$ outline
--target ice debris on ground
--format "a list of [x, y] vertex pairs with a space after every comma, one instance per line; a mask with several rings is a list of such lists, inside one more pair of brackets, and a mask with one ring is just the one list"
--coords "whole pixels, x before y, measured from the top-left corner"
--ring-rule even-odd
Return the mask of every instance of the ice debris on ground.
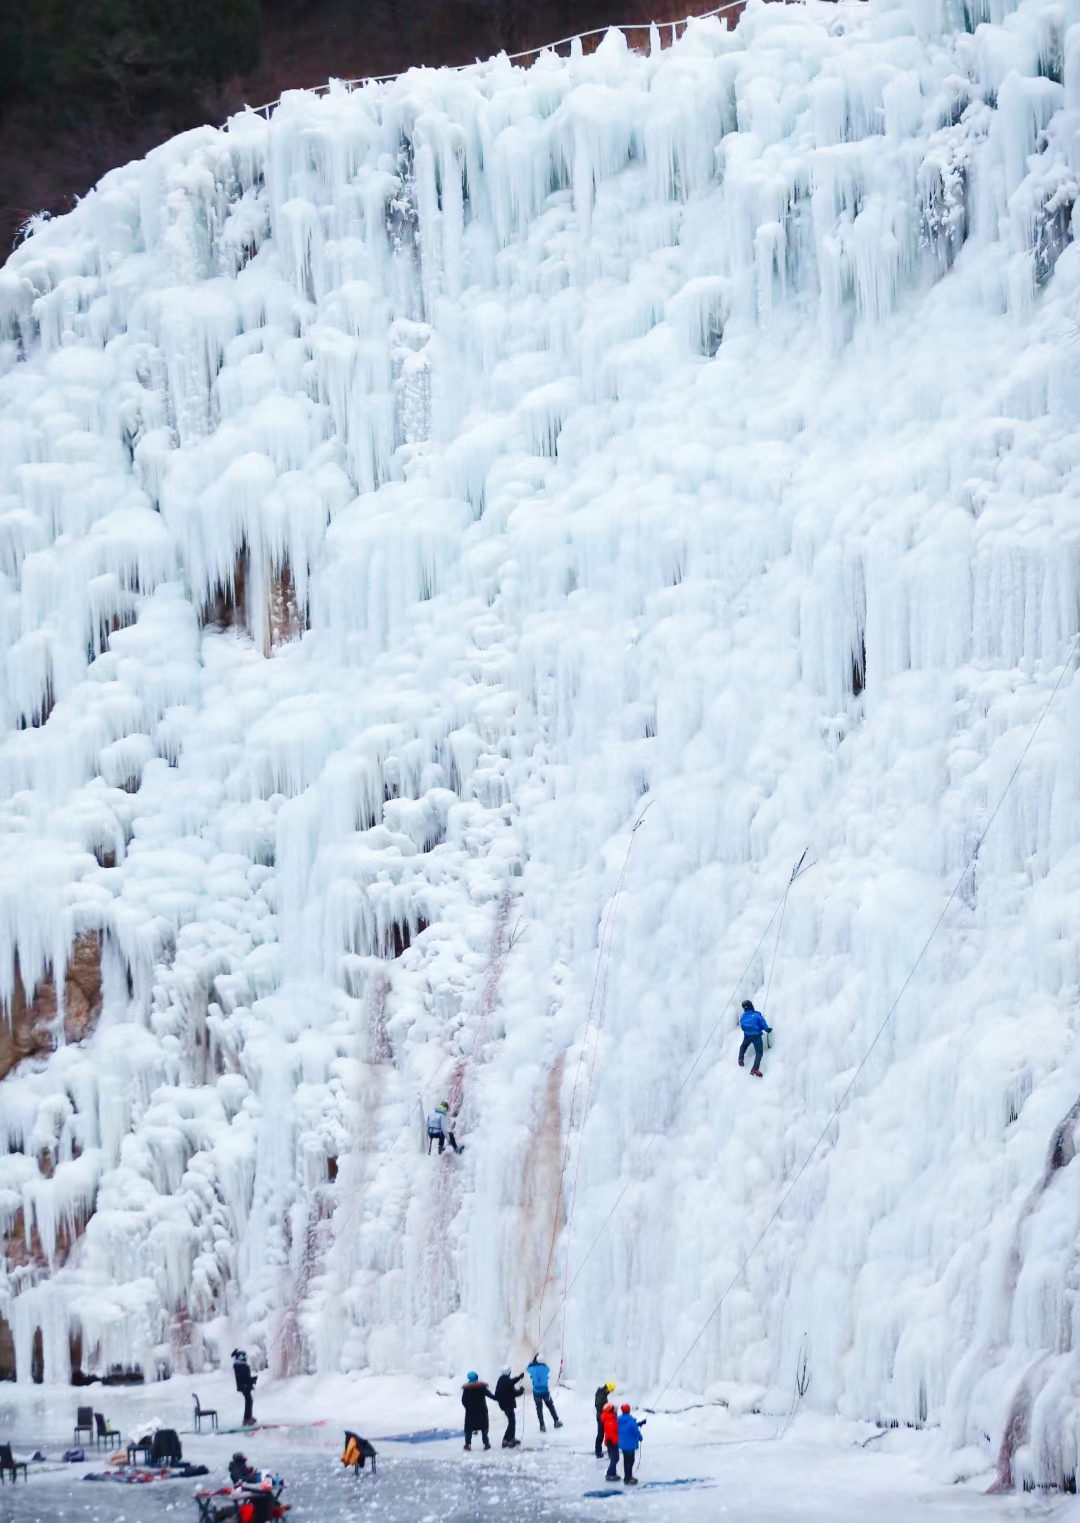
[[[286, 96], [274, 112], [187, 133], [105, 179], [70, 215], [39, 225], [0, 271], [0, 630], [2, 645], [0, 995], [30, 994], [82, 934], [100, 936], [103, 1012], [93, 1036], [21, 1065], [0, 1091], [0, 1212], [10, 1248], [0, 1296], [21, 1380], [67, 1378], [73, 1337], [87, 1366], [200, 1367], [241, 1342], [275, 1369], [465, 1370], [531, 1354], [553, 1226], [548, 1354], [582, 1381], [613, 1371], [658, 1390], [696, 1335], [844, 1091], [1007, 783], [1080, 628], [1080, 256], [1072, 240], [1080, 151], [1080, 24], [1074, 1], [761, 5], [752, 1], [737, 28], [692, 23], [675, 46], [636, 54], [616, 31], [596, 50]], [[913, 984], [807, 1174], [678, 1377], [680, 1388], [784, 1411], [805, 1361], [811, 1406], [888, 1423], [939, 1424], [950, 1445], [978, 1445], [1010, 1484], [1068, 1482], [1077, 1462], [1077, 891], [1080, 886], [1080, 693], [1070, 672]], [[738, 1071], [727, 996], [807, 845], [813, 872], [791, 891], [768, 1002], [777, 1038], [760, 1086]], [[603, 1031], [587, 1021], [602, 926], [644, 794], [654, 801], [635, 843], [606, 965]], [[419, 1114], [450, 1090], [461, 1093], [462, 1159], [424, 1157]], [[737, 994], [762, 1000], [775, 944], [768, 937]], [[687, 1067], [718, 1018], [723, 1028], [676, 1104]]]

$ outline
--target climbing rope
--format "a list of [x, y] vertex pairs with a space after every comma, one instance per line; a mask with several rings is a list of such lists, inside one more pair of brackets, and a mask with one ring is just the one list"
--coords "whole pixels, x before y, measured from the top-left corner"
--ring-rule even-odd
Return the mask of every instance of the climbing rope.
[[785, 915], [790, 890], [796, 879], [804, 869], [804, 865], [809, 849], [807, 847], [793, 869], [784, 896], [781, 907], [780, 921], [766, 984], [766, 988], [762, 1003], [762, 1016], [766, 1015], [773, 977], [782, 934]]
[[[552, 1230], [537, 1314], [538, 1343], [542, 1341], [540, 1333], [543, 1305], [547, 1289], [558, 1231], [559, 1217], [573, 1131], [574, 1112], [588, 1038], [602, 973], [610, 961], [610, 952], [618, 906], [627, 872], [636, 834], [653, 800], [649, 798], [641, 809], [631, 829], [627, 850], [613, 897], [609, 904], [601, 935], [596, 969], [571, 1097], [565, 1146], [559, 1177], [559, 1187], [554, 1208]], [[591, 1098], [592, 1082], [606, 998], [607, 979], [605, 973], [587, 1095]], [[574, 1192], [576, 1198], [576, 1174]], [[560, 1380], [562, 1362], [560, 1357]], [[589, 1102], [587, 1098], [586, 1116]]]
[[[764, 997], [763, 996], [761, 1015], [766, 1018], [771, 986], [782, 935], [784, 921], [790, 889], [803, 868], [809, 848], [806, 848], [793, 869], [781, 906], [780, 921], [769, 970]], [[766, 1033], [766, 1045], [771, 1048], [770, 1034]]]
[[[722, 1006], [720, 1015], [701, 1045], [680, 1084], [672, 1103], [678, 1103], [734, 1001], [748, 974], [766, 941], [774, 923], [782, 912], [793, 884], [815, 864], [805, 864], [806, 853], [805, 849], [785, 887], [784, 893], [778, 901], [758, 942]], [[619, 1193], [572, 1277], [567, 1279], [560, 1308], [565, 1322], [565, 1310], [569, 1295], [615, 1215], [634, 1181], [629, 1178]], [[647, 1141], [641, 1157], [642, 1165], [646, 1161], [660, 1135], [655, 1133]], [[559, 1315], [558, 1310], [542, 1330], [541, 1339], [545, 1338]], [[566, 1272], [569, 1276], [569, 1252]]]
[[776, 1221], [821, 1146], [852, 1092], [942, 924], [1021, 769], [1080, 646], [1080, 632], [1074, 639], [1063, 667], [998, 801], [977, 840], [954, 886], [912, 966], [861, 1060], [814, 1143], [759, 1234], [701, 1327], [655, 1399], [659, 1401], [668, 1390], [713, 1321]]
[[448, 1095], [449, 1111], [455, 1116], [459, 1113], [463, 1098], [465, 1072], [480, 1048], [488, 1018], [494, 1008], [506, 958], [518, 939], [516, 925], [505, 945], [504, 940], [509, 918], [511, 897], [508, 891], [504, 891], [500, 899], [496, 922], [493, 952], [485, 981], [480, 1004], [480, 1020], [468, 1054], [458, 1060]]
[[[606, 1006], [607, 992], [612, 960], [611, 951], [614, 935], [614, 926], [636, 832], [653, 800], [648, 799], [633, 827], [625, 861], [611, 912], [611, 930], [608, 941], [608, 952], [600, 998], [599, 1010], [584, 1110], [582, 1114], [579, 1131], [583, 1135], [591, 1105], [591, 1098]], [[574, 1178], [568, 1213], [566, 1240], [566, 1260], [562, 1306], [562, 1328], [560, 1338], [560, 1359], [557, 1386], [561, 1386], [561, 1380], [564, 1363], [566, 1318], [566, 1298], [565, 1279], [569, 1274], [569, 1255], [583, 1148], [579, 1144], [575, 1160]], [[568, 1126], [568, 1146], [570, 1133]]]

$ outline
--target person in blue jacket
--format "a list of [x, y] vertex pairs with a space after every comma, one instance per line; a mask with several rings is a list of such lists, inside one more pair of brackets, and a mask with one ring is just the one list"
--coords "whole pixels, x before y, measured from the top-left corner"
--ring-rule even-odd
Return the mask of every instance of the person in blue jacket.
[[763, 1053], [763, 1034], [771, 1031], [762, 1014], [756, 1011], [751, 1001], [743, 999], [740, 1025], [744, 1035], [738, 1058], [739, 1067], [743, 1067], [746, 1052], [752, 1043], [755, 1054], [755, 1059], [751, 1074], [757, 1077], [763, 1077], [760, 1067]]
[[544, 1417], [544, 1406], [550, 1412], [555, 1429], [561, 1428], [562, 1424], [555, 1409], [549, 1390], [550, 1369], [538, 1352], [534, 1355], [534, 1360], [526, 1367], [530, 1379], [540, 1432], [546, 1432]]
[[619, 1447], [622, 1453], [624, 1472], [623, 1479], [624, 1485], [637, 1485], [638, 1481], [632, 1474], [638, 1450], [642, 1441], [641, 1427], [645, 1426], [645, 1419], [640, 1424], [632, 1414], [630, 1404], [623, 1403], [618, 1419]]

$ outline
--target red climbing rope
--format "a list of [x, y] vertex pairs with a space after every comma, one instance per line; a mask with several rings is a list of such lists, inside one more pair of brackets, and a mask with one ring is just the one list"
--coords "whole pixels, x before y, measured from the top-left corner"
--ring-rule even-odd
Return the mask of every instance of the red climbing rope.
[[512, 900], [509, 890], [504, 890], [500, 898], [496, 915], [491, 956], [479, 1006], [480, 1021], [468, 1054], [458, 1060], [447, 1097], [450, 1114], [455, 1116], [459, 1113], [463, 1098], [464, 1078], [467, 1067], [474, 1061], [479, 1050], [487, 1020], [495, 1005], [506, 959], [513, 938], [507, 943], [506, 936]]
[[[457, 1097], [457, 1106], [461, 1104], [465, 1068], [478, 1052], [485, 1024], [495, 1004], [507, 956], [518, 938], [513, 932], [508, 939], [506, 933], [513, 896], [506, 888], [500, 897], [496, 913], [491, 956], [478, 1009], [481, 1017], [468, 1057], [459, 1059], [451, 1085], [450, 1094]], [[376, 1166], [361, 1192], [337, 1225], [336, 1237], [340, 1238], [346, 1228], [357, 1214], [384, 1166], [409, 1128], [418, 1106], [423, 1111], [423, 1097], [419, 1095], [409, 1109], [401, 1126], [387, 1149], [380, 1155]], [[267, 1345], [266, 1356], [268, 1363], [271, 1354], [285, 1334], [299, 1307], [299, 1299], [285, 1309], [278, 1329]], [[433, 1086], [452, 1058], [448, 1053], [429, 1082]], [[450, 1109], [456, 1114], [453, 1104]]]

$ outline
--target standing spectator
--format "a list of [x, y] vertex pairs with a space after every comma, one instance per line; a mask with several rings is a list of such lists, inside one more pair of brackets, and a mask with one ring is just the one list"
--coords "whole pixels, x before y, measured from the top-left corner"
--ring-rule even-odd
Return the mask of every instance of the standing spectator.
[[622, 1455], [624, 1471], [623, 1481], [625, 1485], [637, 1485], [638, 1481], [633, 1475], [635, 1459], [642, 1440], [641, 1428], [646, 1424], [644, 1420], [639, 1424], [633, 1416], [629, 1404], [623, 1403], [618, 1419], [618, 1440]]
[[523, 1394], [523, 1389], [520, 1383], [523, 1379], [523, 1373], [513, 1378], [510, 1366], [505, 1366], [495, 1387], [495, 1399], [507, 1420], [507, 1426], [502, 1442], [503, 1447], [511, 1448], [520, 1446], [516, 1436], [516, 1402]]
[[487, 1402], [496, 1400], [487, 1384], [479, 1379], [477, 1372], [469, 1371], [467, 1381], [463, 1386], [461, 1401], [465, 1412], [464, 1427], [464, 1449], [471, 1452], [473, 1432], [479, 1431], [482, 1437], [484, 1450], [490, 1450]]
[[613, 1405], [609, 1403], [602, 1409], [601, 1420], [608, 1459], [608, 1469], [605, 1476], [606, 1481], [618, 1481], [619, 1437], [618, 1415]]
[[604, 1431], [602, 1417], [603, 1410], [609, 1401], [616, 1388], [614, 1383], [609, 1381], [597, 1388], [594, 1397], [594, 1404], [597, 1422], [597, 1430], [595, 1444], [595, 1458], [601, 1459], [604, 1449]]
[[253, 1392], [257, 1377], [252, 1374], [245, 1351], [234, 1349], [232, 1355], [234, 1377], [237, 1391], [244, 1396], [244, 1405], [243, 1426], [254, 1426], [253, 1405]]

